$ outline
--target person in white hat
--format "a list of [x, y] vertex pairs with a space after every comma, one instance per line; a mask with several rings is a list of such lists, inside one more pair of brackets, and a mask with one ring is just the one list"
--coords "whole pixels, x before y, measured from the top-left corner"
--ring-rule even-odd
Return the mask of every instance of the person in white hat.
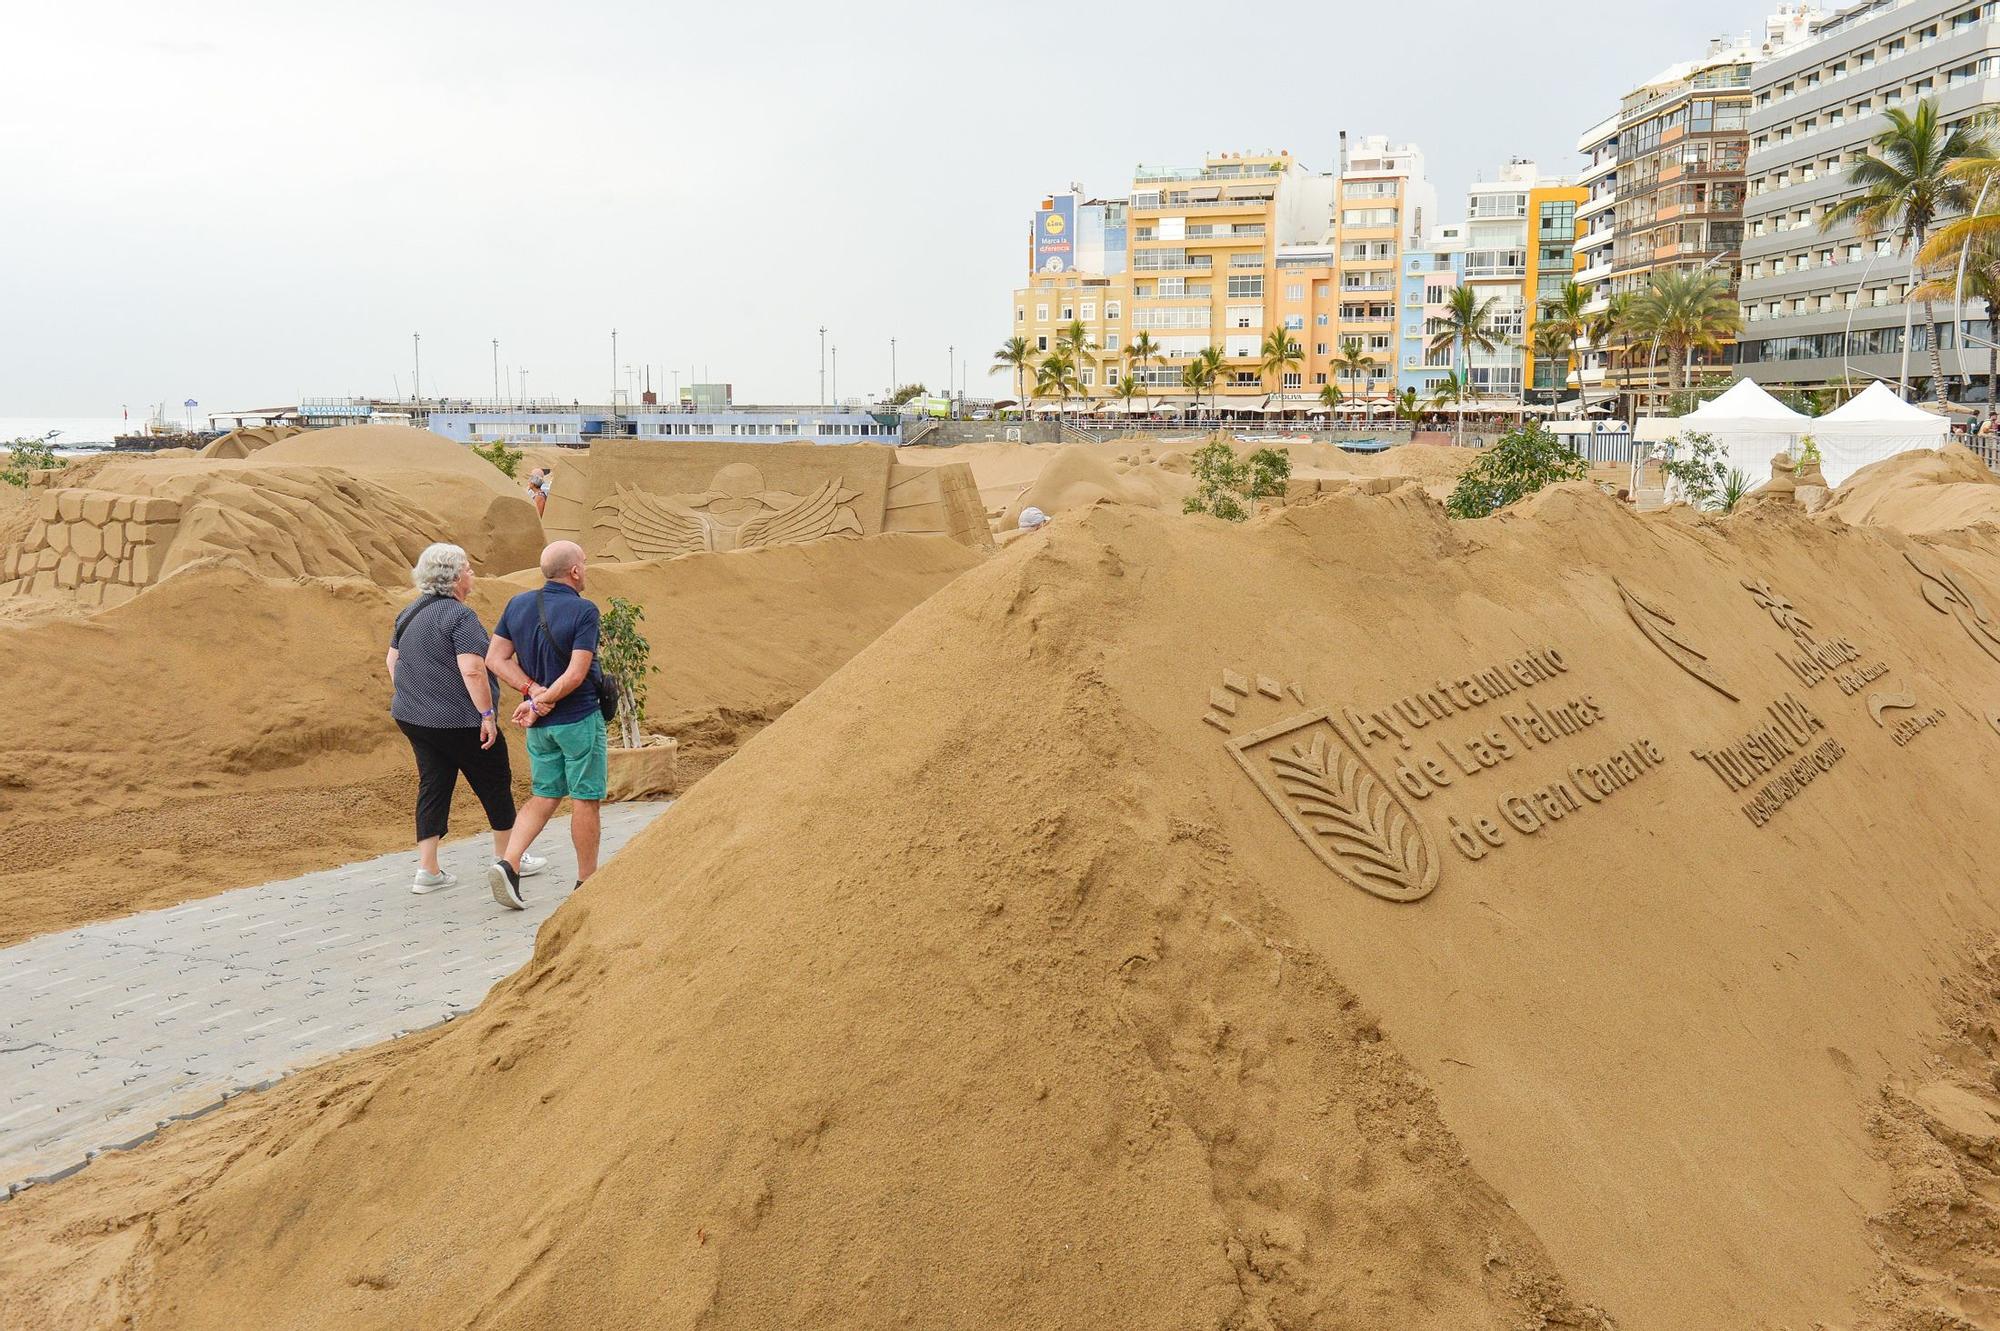
[[1022, 511], [1019, 518], [1019, 528], [1024, 531], [1031, 531], [1036, 530], [1048, 523], [1050, 519], [1046, 513], [1037, 507], [1029, 506]]

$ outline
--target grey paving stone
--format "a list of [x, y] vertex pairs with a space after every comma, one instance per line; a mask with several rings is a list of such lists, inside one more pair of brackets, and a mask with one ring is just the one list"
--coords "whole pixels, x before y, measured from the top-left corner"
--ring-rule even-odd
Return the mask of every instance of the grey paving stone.
[[[454, 887], [420, 897], [407, 890], [415, 862], [408, 851], [30, 940], [0, 951], [0, 1196], [72, 1171], [98, 1153], [144, 1141], [165, 1121], [194, 1115], [326, 1057], [437, 1024], [474, 1008], [495, 982], [529, 958], [538, 927], [571, 892], [575, 869], [566, 819], [550, 825], [535, 849], [550, 860], [548, 871], [527, 881], [528, 909], [515, 913], [495, 906], [483, 881], [489, 847], [483, 837], [446, 846], [441, 862], [460, 879]], [[608, 860], [667, 806], [648, 802], [604, 809], [602, 853]]]

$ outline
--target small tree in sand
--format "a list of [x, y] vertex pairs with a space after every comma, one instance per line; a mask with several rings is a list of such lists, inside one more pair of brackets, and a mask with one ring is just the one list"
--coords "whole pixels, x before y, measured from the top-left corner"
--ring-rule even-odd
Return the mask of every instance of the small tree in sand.
[[1184, 502], [1183, 511], [1190, 514], [1201, 513], [1231, 521], [1243, 521], [1254, 513], [1258, 499], [1282, 495], [1288, 483], [1291, 467], [1289, 456], [1281, 450], [1265, 448], [1239, 459], [1231, 445], [1217, 438], [1196, 451], [1189, 460], [1196, 487], [1195, 493]]
[[614, 721], [623, 748], [640, 748], [642, 741], [648, 676], [658, 671], [650, 662], [650, 644], [638, 628], [644, 614], [642, 608], [623, 597], [613, 597], [602, 617], [598, 658], [601, 670], [618, 684], [620, 696]]
[[0, 466], [0, 482], [19, 488], [27, 487], [31, 473], [40, 470], [52, 470], [62, 465], [56, 455], [53, 441], [59, 436], [60, 431], [52, 431], [42, 437], [17, 439], [6, 445], [8, 455], [5, 464]]
[[488, 461], [508, 477], [513, 478], [524, 455], [522, 450], [509, 448], [504, 440], [494, 440], [487, 445], [474, 445], [471, 450], [474, 454]]
[[1445, 504], [1449, 516], [1468, 519], [1485, 517], [1549, 485], [1564, 481], [1586, 479], [1588, 462], [1535, 422], [1508, 432], [1463, 474]]
[[1697, 431], [1669, 440], [1670, 445], [1677, 446], [1684, 441], [1688, 447], [1688, 456], [1664, 462], [1662, 468], [1666, 475], [1676, 483], [1683, 496], [1696, 507], [1707, 508], [1715, 507], [1725, 488], [1728, 470], [1720, 449], [1709, 434]]

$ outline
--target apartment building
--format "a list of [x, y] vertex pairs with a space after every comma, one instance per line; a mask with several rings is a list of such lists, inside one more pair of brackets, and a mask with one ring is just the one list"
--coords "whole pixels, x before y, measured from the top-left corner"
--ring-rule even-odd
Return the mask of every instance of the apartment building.
[[[1735, 287], [1740, 267], [1753, 78], [1756, 67], [1809, 40], [1820, 11], [1802, 4], [1780, 8], [1748, 35], [1711, 40], [1701, 57], [1669, 66], [1624, 96], [1616, 113], [1585, 132], [1579, 141], [1587, 199], [1580, 213], [1577, 281], [1593, 290], [1592, 313], [1603, 311], [1614, 294], [1640, 292], [1660, 273], [1675, 270], [1713, 270]], [[1624, 409], [1650, 410], [1661, 405], [1670, 369], [1636, 347], [1587, 347], [1579, 383], [1616, 395]], [[1697, 361], [1719, 364], [1730, 357], [1726, 347]]]
[[[1173, 403], [1181, 393], [1182, 370], [1193, 356], [1211, 345], [1223, 350], [1226, 366], [1215, 393], [1225, 403], [1260, 405], [1275, 391], [1279, 401], [1305, 402], [1327, 384], [1387, 403], [1397, 385], [1399, 273], [1405, 255], [1436, 209], [1419, 150], [1374, 136], [1349, 145], [1343, 133], [1337, 171], [1313, 173], [1285, 152], [1209, 156], [1200, 167], [1138, 167], [1123, 211], [1124, 271], [1093, 271], [1066, 253], [1049, 254], [1047, 213], [1062, 211], [1061, 199], [1046, 200], [1036, 216], [1029, 285], [1014, 292], [1014, 330], [1039, 350], [1048, 350], [1072, 319], [1085, 323], [1095, 347], [1079, 369], [1089, 396], [1115, 394], [1132, 339], [1144, 333], [1160, 348], [1161, 359], [1136, 369], [1152, 397]], [[1301, 363], [1274, 384], [1258, 368], [1264, 336], [1281, 324], [1301, 347]], [[1337, 369], [1349, 341], [1372, 363], [1357, 369]], [[1060, 217], [1058, 235], [1073, 224]]]
[[1535, 365], [1528, 347], [1541, 299], [1574, 275], [1577, 212], [1587, 197], [1584, 189], [1571, 180], [1543, 175], [1535, 162], [1515, 158], [1500, 169], [1497, 180], [1472, 183], [1468, 190], [1463, 253], [1459, 268], [1459, 284], [1472, 287], [1482, 305], [1491, 302], [1489, 324], [1497, 345], [1491, 350], [1473, 350], [1465, 367], [1473, 396], [1522, 402], [1533, 384], [1560, 376], [1560, 367]]
[[[1577, 145], [1585, 163], [1577, 181], [1585, 196], [1577, 212], [1576, 281], [1592, 294], [1587, 313], [1594, 316], [1608, 309], [1614, 257], [1619, 156], [1619, 117], [1613, 114], [1582, 134]], [[1610, 348], [1589, 340], [1582, 342], [1575, 381], [1583, 392], [1600, 400], [1606, 386]]]
[[[1809, 41], [1758, 66], [1752, 83], [1741, 297], [1745, 324], [1736, 358], [1740, 373], [1772, 387], [1803, 389], [1900, 379], [1907, 327], [1909, 374], [1916, 382], [1929, 380], [1929, 331], [1908, 299], [1912, 284], [1911, 260], [1888, 239], [1864, 237], [1852, 223], [1822, 230], [1826, 209], [1851, 187], [1846, 169], [1886, 125], [1885, 111], [1933, 100], [1947, 124], [1984, 116], [2000, 108], [2000, 16], [1991, 0], [1863, 0], [1813, 22]], [[1960, 322], [1942, 305], [1938, 341], [1955, 396], [1966, 373], [1984, 374], [1991, 332], [1984, 318]]]

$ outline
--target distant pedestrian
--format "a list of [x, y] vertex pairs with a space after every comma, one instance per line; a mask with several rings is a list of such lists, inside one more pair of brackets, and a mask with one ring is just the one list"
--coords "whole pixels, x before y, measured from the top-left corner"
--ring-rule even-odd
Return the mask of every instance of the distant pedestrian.
[[[496, 853], [504, 853], [516, 817], [507, 747], [498, 740], [495, 695], [484, 663], [489, 639], [475, 612], [463, 602], [474, 581], [469, 559], [459, 546], [439, 542], [424, 549], [412, 573], [420, 597], [397, 614], [385, 663], [395, 689], [390, 712], [412, 747], [419, 774], [415, 819], [419, 865], [411, 890], [419, 895], [451, 886], [456, 879], [439, 865], [439, 845], [446, 831], [458, 776], [462, 774], [482, 804], [493, 833]], [[546, 861], [528, 855], [519, 862], [522, 873], [540, 873]]]
[[596, 870], [600, 835], [600, 804], [606, 793], [608, 754], [607, 724], [600, 710], [596, 657], [601, 621], [599, 608], [581, 596], [586, 577], [584, 550], [572, 541], [557, 541], [543, 550], [540, 565], [545, 585], [511, 598], [494, 630], [486, 661], [496, 674], [526, 695], [513, 714], [514, 723], [527, 727], [526, 746], [532, 765], [532, 794], [507, 845], [489, 871], [489, 885], [497, 902], [516, 910], [526, 907], [520, 888], [526, 850], [548, 821], [564, 796], [571, 800], [571, 834], [577, 857], [579, 886]]
[[539, 515], [544, 514], [551, 490], [550, 468], [536, 467], [529, 472], [525, 487], [527, 496], [536, 507]]

